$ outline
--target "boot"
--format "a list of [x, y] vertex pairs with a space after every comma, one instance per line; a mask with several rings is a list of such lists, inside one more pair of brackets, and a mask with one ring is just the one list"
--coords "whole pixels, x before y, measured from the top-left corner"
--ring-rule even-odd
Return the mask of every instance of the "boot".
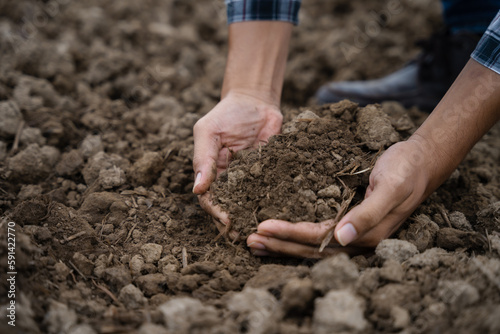
[[348, 99], [363, 105], [391, 100], [400, 102], [406, 107], [416, 106], [422, 110], [431, 111], [439, 102], [469, 59], [481, 36], [476, 34], [464, 32], [453, 34], [445, 32], [433, 36], [427, 41], [419, 43], [423, 48], [423, 52], [415, 60], [411, 61], [401, 69], [383, 78], [365, 81], [353, 81], [331, 82], [321, 87], [316, 94], [316, 98], [319, 104], [338, 102], [344, 99]]

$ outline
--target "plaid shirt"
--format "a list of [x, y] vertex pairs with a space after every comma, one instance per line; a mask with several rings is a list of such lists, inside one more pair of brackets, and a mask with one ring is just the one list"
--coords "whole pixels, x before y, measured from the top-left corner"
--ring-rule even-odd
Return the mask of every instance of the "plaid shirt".
[[301, 0], [226, 0], [228, 24], [236, 22], [259, 20], [286, 21], [294, 24], [298, 24], [298, 12], [301, 4]]
[[500, 74], [500, 10], [497, 15], [488, 28], [479, 42], [475, 50], [472, 54], [471, 57], [483, 65], [499, 74]]

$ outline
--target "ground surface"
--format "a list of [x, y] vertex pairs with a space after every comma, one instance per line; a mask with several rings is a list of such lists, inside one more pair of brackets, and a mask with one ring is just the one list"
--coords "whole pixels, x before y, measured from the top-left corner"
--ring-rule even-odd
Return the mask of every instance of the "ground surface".
[[[343, 255], [320, 261], [254, 258], [242, 245], [226, 243], [192, 195], [192, 125], [217, 102], [224, 64], [226, 31], [222, 1], [65, 1], [44, 2], [30, 1], [0, 1], [0, 161], [1, 267], [0, 304], [8, 303], [6, 279], [8, 221], [16, 222], [16, 328], [6, 326], [6, 307], [2, 307], [1, 333], [329, 333], [333, 332], [478, 333], [500, 332], [500, 189], [500, 140], [497, 126], [477, 145], [449, 180], [419, 208], [392, 240], [384, 241], [374, 253], [350, 259]], [[414, 43], [440, 25], [437, 1], [404, 1], [397, 12], [388, 4], [395, 1], [308, 1], [304, 2], [300, 27], [295, 29], [284, 93], [284, 114], [287, 122], [300, 113], [317, 87], [327, 80], [375, 78], [399, 67], [416, 53]], [[402, 138], [421, 122], [423, 114], [388, 103], [381, 106]], [[320, 218], [335, 213], [336, 205], [321, 197], [322, 202], [308, 212]], [[366, 147], [348, 148], [349, 157], [366, 158]], [[335, 107], [308, 108], [326, 119]], [[307, 147], [300, 139], [288, 143], [299, 151]], [[323, 188], [302, 192], [310, 198]], [[327, 193], [335, 199], [336, 189], [331, 189]]]

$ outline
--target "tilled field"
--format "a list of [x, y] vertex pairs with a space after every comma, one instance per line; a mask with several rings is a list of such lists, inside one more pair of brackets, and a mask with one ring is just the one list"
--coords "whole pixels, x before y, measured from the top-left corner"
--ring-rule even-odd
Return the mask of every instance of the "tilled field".
[[[500, 128], [494, 126], [443, 186], [427, 200], [392, 238], [381, 243], [374, 252], [352, 258], [340, 255], [321, 261], [253, 257], [243, 244], [226, 242], [191, 192], [193, 184], [192, 157], [193, 152], [192, 125], [217, 103], [224, 68], [227, 34], [223, 1], [194, 0], [106, 1], [5, 1], [0, 1], [0, 273], [1, 333], [382, 333], [496, 333], [500, 331], [500, 167]], [[332, 1], [304, 0], [300, 26], [295, 28], [283, 98], [283, 110], [286, 122], [307, 109], [326, 119], [335, 106], [302, 108], [324, 81], [378, 77], [399, 67], [416, 53], [414, 41], [427, 36], [440, 25], [438, 1], [402, 1], [400, 11], [390, 12], [390, 1]], [[426, 116], [417, 110], [405, 110], [394, 102], [380, 106], [403, 139]], [[315, 200], [305, 207], [319, 220], [335, 212], [329, 202], [326, 182], [302, 194]], [[11, 296], [8, 237], [9, 227], [15, 228], [15, 298]], [[8, 325], [10, 312], [6, 307], [15, 299], [15, 327]], [[296, 152], [307, 150], [314, 154], [313, 147], [298, 142]], [[357, 148], [343, 150], [353, 156], [367, 155]], [[267, 218], [272, 211], [262, 212], [259, 219]]]

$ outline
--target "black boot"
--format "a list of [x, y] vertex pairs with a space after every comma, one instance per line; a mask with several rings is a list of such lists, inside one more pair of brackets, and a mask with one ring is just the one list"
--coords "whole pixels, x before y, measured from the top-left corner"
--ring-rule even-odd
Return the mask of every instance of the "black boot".
[[431, 111], [439, 102], [467, 62], [481, 36], [469, 33], [460, 33], [454, 34], [443, 33], [432, 36], [430, 40], [421, 43], [423, 51], [416, 60], [410, 62], [400, 70], [380, 79], [364, 81], [355, 81], [331, 82], [323, 86], [317, 91], [316, 96], [318, 103], [331, 103], [340, 101], [344, 99], [349, 99], [362, 105], [391, 100], [400, 102], [406, 107], [416, 106], [423, 110]]

